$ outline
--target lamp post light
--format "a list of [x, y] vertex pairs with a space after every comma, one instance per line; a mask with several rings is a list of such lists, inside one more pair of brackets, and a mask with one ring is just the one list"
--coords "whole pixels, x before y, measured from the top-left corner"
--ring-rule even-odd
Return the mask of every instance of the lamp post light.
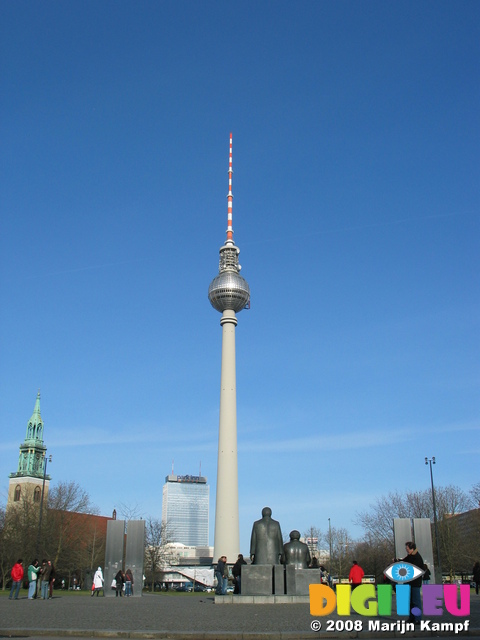
[[435, 495], [434, 485], [432, 464], [436, 464], [434, 455], [432, 458], [425, 457], [425, 465], [430, 465], [431, 485], [432, 496], [434, 519], [434, 525], [436, 544], [437, 566], [439, 577], [439, 583], [442, 584], [442, 573], [440, 557], [439, 541], [437, 521], [437, 517]]
[[330, 576], [332, 573], [332, 543], [331, 524], [331, 520], [329, 516], [328, 520], [329, 526], [329, 570]]
[[47, 462], [52, 462], [52, 455], [49, 455], [47, 459], [46, 455], [44, 458], [44, 466], [43, 481], [41, 499], [40, 503], [39, 522], [38, 532], [37, 536], [36, 555], [39, 555], [40, 548], [41, 532], [43, 511], [43, 507], [45, 488], [46, 479], [47, 471]]

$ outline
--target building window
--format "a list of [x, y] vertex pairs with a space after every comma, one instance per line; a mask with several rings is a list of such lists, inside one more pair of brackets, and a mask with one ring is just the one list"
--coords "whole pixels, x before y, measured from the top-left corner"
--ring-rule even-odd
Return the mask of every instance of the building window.
[[14, 501], [16, 502], [20, 501], [21, 493], [21, 489], [20, 485], [17, 485], [15, 488], [14, 497]]
[[37, 486], [34, 491], [34, 503], [39, 503], [41, 498], [41, 492], [40, 487]]

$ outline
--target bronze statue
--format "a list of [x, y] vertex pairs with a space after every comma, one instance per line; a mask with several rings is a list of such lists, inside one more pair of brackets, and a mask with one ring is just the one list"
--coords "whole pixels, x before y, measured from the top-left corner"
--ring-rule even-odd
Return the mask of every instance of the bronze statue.
[[284, 545], [284, 560], [285, 565], [294, 565], [296, 569], [306, 569], [310, 567], [311, 557], [307, 544], [300, 541], [300, 532], [296, 530], [290, 531], [290, 541]]
[[252, 530], [250, 552], [252, 564], [259, 565], [273, 565], [280, 564], [283, 559], [283, 542], [281, 530], [279, 522], [271, 518], [272, 511], [269, 507], [265, 507], [262, 511], [262, 519], [254, 522]]

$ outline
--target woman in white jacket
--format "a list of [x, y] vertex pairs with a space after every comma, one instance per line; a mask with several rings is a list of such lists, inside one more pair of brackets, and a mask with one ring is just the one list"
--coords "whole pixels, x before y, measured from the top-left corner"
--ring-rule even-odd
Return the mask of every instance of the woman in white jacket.
[[102, 571], [101, 567], [98, 567], [97, 571], [95, 572], [93, 580], [93, 584], [92, 597], [96, 594], [98, 596], [100, 590], [103, 590], [104, 580]]

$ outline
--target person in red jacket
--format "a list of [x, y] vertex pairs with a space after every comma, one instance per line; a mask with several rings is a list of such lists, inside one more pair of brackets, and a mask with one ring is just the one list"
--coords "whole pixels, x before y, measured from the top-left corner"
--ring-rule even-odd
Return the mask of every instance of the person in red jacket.
[[16, 563], [11, 570], [12, 584], [9, 596], [10, 601], [12, 598], [18, 599], [19, 592], [22, 585], [23, 577], [24, 576], [23, 561], [22, 559], [18, 559]]
[[364, 575], [364, 571], [358, 564], [355, 559], [349, 573], [349, 581], [352, 586], [352, 591], [358, 586], [362, 583], [362, 579]]

